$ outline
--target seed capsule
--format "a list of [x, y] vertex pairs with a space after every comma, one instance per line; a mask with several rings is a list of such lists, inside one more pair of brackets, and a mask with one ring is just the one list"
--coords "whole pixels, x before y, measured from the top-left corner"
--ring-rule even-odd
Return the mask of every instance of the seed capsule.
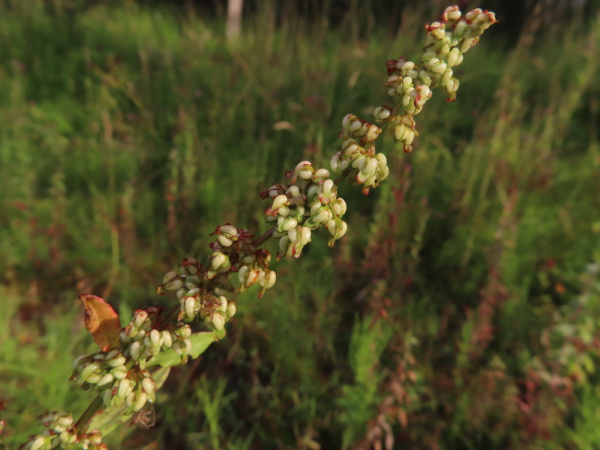
[[225, 318], [222, 313], [218, 312], [215, 312], [212, 316], [211, 321], [216, 331], [222, 331], [224, 328], [225, 322]]
[[110, 373], [106, 373], [97, 383], [98, 387], [106, 385], [113, 382], [114, 380], [114, 376]]
[[118, 356], [113, 358], [107, 361], [107, 364], [111, 367], [117, 367], [125, 365], [126, 359], [124, 356], [120, 355]]
[[150, 377], [144, 377], [142, 381], [142, 387], [145, 392], [151, 395], [153, 395], [154, 394], [156, 390], [156, 386], [154, 380]]
[[129, 379], [125, 378], [125, 379], [120, 380], [117, 390], [117, 397], [122, 398], [126, 398], [128, 394], [132, 391], [133, 387], [132, 383]]
[[183, 286], [183, 281], [180, 279], [175, 279], [170, 282], [164, 285], [164, 288], [167, 290], [173, 291], [177, 290]]

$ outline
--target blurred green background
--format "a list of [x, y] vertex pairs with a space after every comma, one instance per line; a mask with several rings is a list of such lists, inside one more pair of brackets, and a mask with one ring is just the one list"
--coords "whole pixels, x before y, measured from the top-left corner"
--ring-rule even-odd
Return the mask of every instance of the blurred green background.
[[[348, 206], [348, 235], [329, 250], [325, 235], [317, 236], [299, 260], [275, 263], [279, 281], [261, 300], [252, 292], [239, 298], [237, 319], [228, 327], [228, 337], [184, 367], [175, 368], [157, 400], [155, 427], [147, 431], [126, 427], [106, 438], [109, 448], [244, 449], [421, 448], [425, 449], [600, 448], [600, 357], [600, 8], [597, 2], [528, 1], [515, 10], [497, 1], [488, 5], [463, 2], [464, 6], [498, 7], [501, 24], [489, 29], [456, 72], [461, 82], [457, 103], [447, 104], [439, 91], [416, 120], [420, 138], [412, 155], [399, 153], [389, 139], [378, 146], [389, 158], [393, 174], [366, 198], [353, 186], [340, 188]], [[0, 405], [7, 425], [0, 439], [10, 450], [40, 430], [35, 416], [46, 411], [69, 408], [77, 417], [95, 396], [68, 383], [73, 358], [96, 349], [84, 327], [77, 293], [88, 292], [103, 296], [116, 307], [125, 323], [136, 308], [156, 304], [171, 308], [175, 299], [155, 296], [156, 284], [185, 257], [206, 258], [214, 227], [228, 221], [259, 234], [267, 230], [262, 213], [267, 206], [257, 195], [306, 157], [323, 166], [337, 149], [341, 118], [350, 111], [368, 120], [373, 107], [385, 102], [385, 61], [405, 55], [416, 60], [424, 40], [423, 25], [436, 19], [450, 2], [287, 2], [265, 1], [247, 5], [238, 42], [225, 41], [225, 3], [124, 1], [4, 0], [0, 5]]]

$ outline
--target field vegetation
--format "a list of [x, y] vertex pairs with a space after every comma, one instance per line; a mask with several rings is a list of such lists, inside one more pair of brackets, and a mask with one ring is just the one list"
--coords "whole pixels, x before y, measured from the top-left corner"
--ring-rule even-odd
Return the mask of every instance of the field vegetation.
[[[228, 336], [185, 367], [175, 368], [157, 399], [155, 428], [123, 428], [105, 438], [109, 448], [264, 449], [372, 448], [378, 442], [400, 448], [480, 449], [529, 448], [600, 448], [600, 380], [597, 369], [600, 357], [600, 15], [584, 14], [576, 8], [553, 16], [551, 27], [538, 9], [525, 19], [517, 38], [490, 30], [459, 68], [461, 86], [454, 104], [435, 94], [418, 119], [419, 139], [413, 153], [406, 156], [387, 140], [391, 176], [367, 197], [348, 185], [340, 190], [348, 205], [348, 234], [331, 250], [324, 235], [315, 237], [300, 259], [277, 264], [278, 284], [259, 300], [253, 291], [239, 299], [236, 320], [228, 327]], [[257, 196], [305, 158], [323, 166], [337, 149], [341, 117], [352, 112], [365, 117], [385, 100], [385, 60], [419, 54], [424, 35], [422, 26], [443, 11], [424, 8], [405, 14], [399, 28], [355, 8], [332, 23], [317, 14], [309, 20], [268, 3], [245, 16], [240, 40], [226, 42], [223, 17], [187, 7], [30, 0], [11, 0], [0, 5], [0, 404], [6, 425], [0, 440], [10, 450], [38, 431], [37, 415], [62, 408], [80, 415], [94, 396], [68, 383], [73, 359], [96, 348], [85, 330], [77, 294], [87, 291], [104, 297], [127, 319], [135, 309], [153, 304], [170, 307], [174, 299], [155, 295], [164, 273], [178, 266], [183, 257], [205, 258], [215, 225], [231, 222], [260, 233], [269, 229], [262, 219], [266, 204]]]

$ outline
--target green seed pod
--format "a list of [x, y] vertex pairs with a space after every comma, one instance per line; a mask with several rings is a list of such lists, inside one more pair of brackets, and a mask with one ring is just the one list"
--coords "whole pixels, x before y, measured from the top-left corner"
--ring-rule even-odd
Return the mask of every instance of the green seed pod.
[[211, 318], [211, 322], [214, 327], [216, 331], [222, 331], [224, 328], [225, 322], [225, 318], [223, 314], [219, 312], [214, 312]]
[[174, 271], [169, 271], [163, 278], [163, 284], [166, 284], [178, 277], [177, 273]]
[[111, 367], [117, 367], [122, 366], [126, 363], [126, 358], [118, 352], [118, 356], [116, 356], [106, 362]]
[[94, 362], [89, 364], [82, 369], [80, 374], [80, 378], [84, 380], [91, 374], [101, 369], [99, 364]]
[[[273, 271], [269, 271], [267, 275], [266, 274], [265, 285], [265, 289], [269, 289], [270, 288], [275, 284], [276, 280], [276, 273]], [[228, 317], [233, 317], [233, 314]]]
[[196, 307], [198, 302], [197, 301], [195, 297], [186, 297], [184, 300], [184, 309], [186, 314], [188, 318], [193, 318], [195, 315]]
[[153, 329], [150, 333], [150, 337], [152, 344], [155, 349], [159, 349], [162, 345], [162, 335], [159, 330], [155, 329]]
[[101, 380], [102, 376], [102, 375], [97, 373], [92, 373], [85, 378], [85, 382], [94, 385], [96, 384]]
[[129, 392], [125, 398], [125, 402], [128, 407], [131, 407], [133, 404], [136, 398], [136, 392], [132, 390], [133, 391]]
[[102, 397], [104, 405], [109, 406], [113, 397], [112, 394], [112, 389], [108, 389], [103, 392]]
[[101, 387], [113, 382], [115, 377], [114, 376], [112, 373], [107, 373], [97, 382], [97, 386]]
[[138, 396], [133, 406], [133, 411], [136, 412], [140, 411], [145, 405], [148, 399], [148, 395], [144, 392], [143, 392], [138, 395]]
[[120, 380], [118, 384], [116, 396], [123, 399], [126, 398], [133, 389], [133, 384], [129, 379], [125, 378], [125, 379]]
[[179, 289], [183, 286], [183, 281], [180, 279], [175, 279], [173, 280], [165, 285], [164, 284], [164, 289], [172, 291], [175, 291]]
[[141, 355], [141, 350], [142, 344], [138, 341], [134, 341], [130, 347], [130, 352], [131, 356], [134, 361], [138, 361], [140, 359]]
[[233, 302], [229, 302], [226, 311], [228, 321], [229, 320], [234, 317], [237, 310], [236, 304]]
[[225, 247], [230, 247], [233, 243], [234, 242], [230, 239], [222, 235], [218, 235], [218, 237], [217, 238], [220, 244]]
[[166, 348], [170, 348], [172, 346], [173, 342], [171, 332], [168, 330], [163, 330], [162, 333], [163, 344]]
[[49, 447], [51, 441], [51, 437], [47, 436], [39, 436], [29, 445], [29, 450], [40, 450], [45, 448], [49, 448], [48, 445]]
[[110, 374], [112, 374], [116, 380], [121, 380], [127, 377], [127, 369], [123, 366], [114, 369], [110, 371]]
[[156, 390], [156, 386], [154, 380], [150, 377], [144, 377], [142, 381], [142, 387], [145, 393], [149, 395], [154, 395], [154, 394]]
[[219, 227], [219, 231], [220, 233], [225, 235], [228, 237], [233, 237], [237, 236], [238, 232], [236, 228], [232, 225], [231, 224], [227, 224]]

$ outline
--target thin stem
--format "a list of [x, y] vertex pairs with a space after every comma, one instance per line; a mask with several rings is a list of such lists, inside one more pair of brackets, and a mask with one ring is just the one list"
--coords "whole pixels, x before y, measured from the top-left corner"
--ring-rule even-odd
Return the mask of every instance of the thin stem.
[[254, 246], [258, 247], [261, 245], [270, 238], [273, 234], [277, 227], [272, 227], [272, 228], [256, 239], [253, 243]]
[[83, 413], [75, 425], [75, 430], [76, 428], [78, 435], [85, 431], [89, 424], [89, 422], [96, 412], [99, 410], [103, 403], [101, 394], [98, 394], [88, 407]]

